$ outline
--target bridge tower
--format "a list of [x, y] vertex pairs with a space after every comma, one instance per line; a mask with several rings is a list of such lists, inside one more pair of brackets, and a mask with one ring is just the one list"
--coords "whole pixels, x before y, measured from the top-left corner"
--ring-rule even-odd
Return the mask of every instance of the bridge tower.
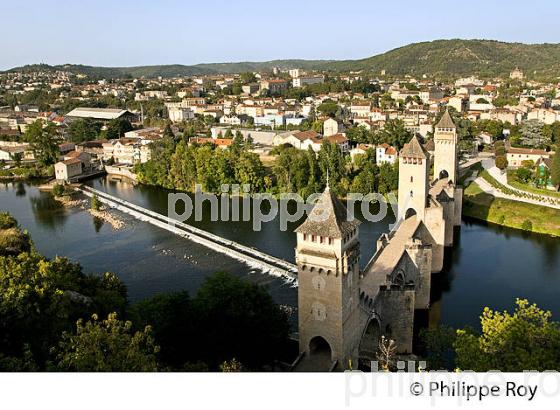
[[434, 140], [435, 149], [434, 154], [434, 179], [439, 179], [448, 178], [453, 184], [457, 185], [457, 177], [458, 171], [457, 166], [458, 142], [457, 129], [447, 109], [441, 119], [435, 127]]
[[427, 203], [429, 191], [429, 155], [415, 135], [409, 143], [405, 144], [399, 155], [399, 174], [398, 197], [398, 207], [399, 219], [405, 219], [415, 214], [423, 220]]
[[347, 209], [330, 190], [329, 185], [318, 200], [305, 222], [296, 229], [297, 237], [296, 260], [298, 270], [299, 348], [301, 353], [305, 353], [302, 363], [302, 368], [306, 368], [303, 362], [309, 362], [309, 368], [327, 370], [337, 361], [337, 369], [348, 369], [352, 360], [353, 366], [357, 366], [358, 347], [362, 329], [359, 328], [359, 246], [358, 235], [360, 222], [355, 219], [349, 221]]

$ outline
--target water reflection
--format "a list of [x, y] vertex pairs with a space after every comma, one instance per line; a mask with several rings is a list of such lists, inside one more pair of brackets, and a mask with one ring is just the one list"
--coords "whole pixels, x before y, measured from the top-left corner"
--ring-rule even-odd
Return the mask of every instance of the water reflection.
[[25, 184], [24, 183], [20, 181], [20, 182], [15, 183], [15, 193], [17, 197], [25, 196], [26, 194]]
[[94, 217], [92, 218], [94, 227], [96, 233], [99, 233], [104, 224], [104, 220], [100, 218], [96, 217]]
[[31, 208], [35, 217], [37, 222], [46, 227], [52, 230], [60, 230], [65, 223], [67, 218], [63, 205], [54, 199], [50, 193], [42, 192], [39, 191], [37, 195], [30, 196], [29, 199], [32, 207]]

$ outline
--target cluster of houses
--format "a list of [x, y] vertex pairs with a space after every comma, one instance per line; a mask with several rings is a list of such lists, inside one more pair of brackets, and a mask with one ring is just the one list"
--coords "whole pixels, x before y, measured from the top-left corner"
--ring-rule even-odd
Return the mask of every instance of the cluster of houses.
[[[377, 164], [397, 162], [398, 150], [390, 145], [352, 144], [345, 133], [348, 127], [362, 127], [369, 131], [381, 130], [389, 120], [400, 119], [408, 131], [427, 139], [428, 150], [434, 119], [443, 107], [451, 107], [472, 121], [497, 120], [514, 125], [529, 120], [537, 120], [549, 125], [560, 120], [560, 85], [527, 81], [519, 67], [511, 72], [510, 79], [523, 84], [523, 91], [514, 97], [515, 105], [497, 104], [504, 79], [481, 80], [474, 76], [458, 79], [452, 83], [443, 83], [425, 78], [416, 79], [409, 76], [396, 80], [383, 73], [377, 78], [356, 73], [337, 76], [337, 80], [350, 84], [357, 81], [368, 82], [378, 90], [374, 99], [371, 94], [346, 91], [315, 93], [301, 100], [287, 97], [285, 91], [325, 83], [327, 77], [322, 73], [305, 71], [299, 68], [285, 69], [274, 68], [271, 73], [253, 73], [253, 82], [241, 83], [241, 75], [215, 75], [188, 77], [83, 81], [86, 76], [60, 71], [0, 74], [0, 91], [17, 96], [31, 91], [48, 89], [57, 96], [56, 102], [61, 103], [71, 99], [79, 103], [105, 96], [133, 100], [137, 102], [156, 101], [164, 106], [169, 120], [174, 123], [190, 122], [197, 117], [212, 117], [211, 137], [202, 134], [192, 138], [190, 143], [208, 143], [226, 149], [233, 141], [223, 135], [231, 128], [254, 141], [254, 151], [266, 156], [274, 146], [289, 145], [299, 149], [318, 152], [325, 141], [335, 144], [353, 159], [373, 148]], [[21, 104], [13, 107], [0, 107], [0, 160], [9, 161], [16, 156], [24, 160], [33, 160], [30, 147], [19, 139], [30, 124], [39, 119], [57, 124], [61, 138], [66, 139], [67, 126], [76, 119], [87, 118], [103, 122], [124, 118], [141, 125], [144, 119], [144, 109], [133, 111], [124, 109], [79, 107], [62, 116], [55, 111], [41, 111], [38, 106]], [[105, 141], [91, 141], [73, 146], [69, 143], [61, 144], [61, 160], [57, 164], [57, 178], [68, 179], [91, 172], [98, 164], [109, 162], [128, 166], [149, 161], [150, 144], [163, 137], [161, 128], [148, 128], [128, 132], [121, 138]], [[551, 155], [542, 150], [510, 148], [506, 154], [510, 167], [518, 167], [526, 159], [545, 164]], [[321, 114], [319, 107], [326, 102], [336, 103], [339, 108], [335, 119]], [[296, 130], [304, 121], [322, 121], [322, 132]], [[493, 144], [493, 136], [483, 132], [475, 138], [480, 145]], [[239, 92], [231, 94], [231, 86], [242, 84]]]
[[55, 175], [57, 180], [70, 181], [78, 177], [83, 177], [103, 169], [104, 165], [108, 164], [130, 168], [134, 164], [147, 162], [151, 156], [150, 144], [163, 138], [163, 129], [155, 127], [126, 132], [122, 138], [106, 140], [89, 141], [77, 144], [67, 143], [61, 144], [61, 160], [55, 164]]

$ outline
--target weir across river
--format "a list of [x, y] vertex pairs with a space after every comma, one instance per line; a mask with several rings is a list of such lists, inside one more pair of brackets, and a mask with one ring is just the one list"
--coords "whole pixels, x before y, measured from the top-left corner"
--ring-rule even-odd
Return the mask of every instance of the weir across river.
[[75, 188], [90, 198], [95, 194], [99, 201], [107, 206], [125, 213], [137, 219], [166, 230], [184, 238], [207, 247], [216, 252], [224, 254], [270, 274], [282, 277], [291, 282], [297, 284], [297, 266], [282, 259], [267, 254], [258, 250], [221, 237], [147, 209], [93, 188], [86, 186], [80, 186]]

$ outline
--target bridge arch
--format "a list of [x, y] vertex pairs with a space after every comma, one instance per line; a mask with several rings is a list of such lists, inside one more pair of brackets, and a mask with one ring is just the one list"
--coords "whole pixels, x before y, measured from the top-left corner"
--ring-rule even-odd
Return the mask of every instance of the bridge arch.
[[332, 349], [329, 343], [326, 339], [321, 336], [315, 336], [310, 340], [309, 345], [309, 349], [310, 355], [319, 355], [324, 356], [330, 358], [332, 355]]
[[449, 177], [449, 173], [445, 170], [441, 170], [439, 174], [439, 180], [444, 179]]
[[377, 356], [377, 352], [381, 335], [381, 327], [379, 321], [375, 316], [369, 320], [360, 340], [359, 347], [359, 355], [360, 359], [375, 360]]

